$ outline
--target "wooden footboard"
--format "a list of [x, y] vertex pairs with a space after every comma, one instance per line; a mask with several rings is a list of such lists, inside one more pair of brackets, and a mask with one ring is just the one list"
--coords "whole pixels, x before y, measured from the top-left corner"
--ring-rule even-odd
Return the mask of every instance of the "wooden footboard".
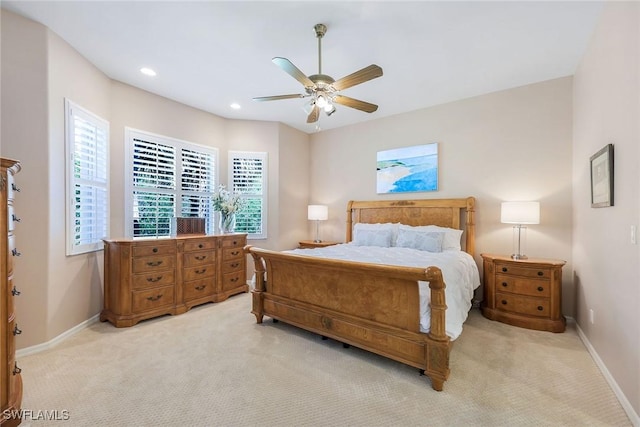
[[[440, 269], [436, 267], [425, 268], [399, 267], [311, 257], [273, 251], [247, 246], [244, 251], [251, 254], [255, 262], [256, 286], [252, 293], [253, 305], [252, 311], [259, 324], [267, 316], [375, 353], [423, 370], [430, 379], [434, 389], [440, 391], [449, 374], [450, 339], [445, 333], [445, 286]], [[431, 291], [431, 328], [429, 334], [421, 333], [419, 327], [419, 300], [418, 281], [428, 281]]]

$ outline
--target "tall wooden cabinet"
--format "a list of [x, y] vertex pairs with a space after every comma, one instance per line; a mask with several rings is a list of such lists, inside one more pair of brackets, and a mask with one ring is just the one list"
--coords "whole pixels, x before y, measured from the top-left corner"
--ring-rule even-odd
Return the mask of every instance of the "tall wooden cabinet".
[[155, 239], [117, 239], [104, 241], [105, 249], [104, 260], [105, 266], [104, 307], [100, 317], [101, 321], [109, 321], [118, 327], [126, 327], [134, 325], [140, 321], [166, 314], [181, 314], [197, 305], [208, 302], [220, 302], [235, 294], [248, 291], [246, 280], [246, 260], [243, 248], [246, 244], [246, 234], [233, 233], [221, 235], [194, 235]]
[[14, 297], [20, 294], [13, 279], [13, 257], [19, 256], [14, 237], [15, 225], [19, 220], [13, 206], [14, 197], [19, 190], [14, 181], [14, 175], [20, 171], [21, 167], [18, 161], [0, 158], [0, 233], [2, 237], [0, 241], [0, 261], [1, 265], [0, 274], [2, 284], [0, 292], [0, 426], [5, 427], [18, 425], [21, 421], [18, 414], [21, 406], [22, 396], [22, 381], [19, 368], [15, 356], [15, 336], [21, 333], [17, 323], [13, 301]]

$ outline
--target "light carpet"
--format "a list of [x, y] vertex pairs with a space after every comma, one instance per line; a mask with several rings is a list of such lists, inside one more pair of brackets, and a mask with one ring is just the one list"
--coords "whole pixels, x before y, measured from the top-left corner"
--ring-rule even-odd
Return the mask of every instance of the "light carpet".
[[119, 329], [108, 323], [95, 323], [50, 350], [20, 358], [24, 385], [23, 408], [33, 411], [68, 411], [68, 421], [24, 420], [26, 426], [414, 426], [631, 426], [629, 419], [571, 325], [563, 334], [526, 330], [485, 319], [476, 308], [472, 310], [461, 337], [456, 340], [450, 359], [451, 374], [441, 393], [433, 390], [427, 377], [419, 376], [418, 370], [353, 347], [343, 348], [342, 344], [267, 318], [260, 326], [250, 312], [250, 294], [241, 294], [221, 303], [203, 305], [181, 315], [163, 317], [139, 323], [135, 327]]

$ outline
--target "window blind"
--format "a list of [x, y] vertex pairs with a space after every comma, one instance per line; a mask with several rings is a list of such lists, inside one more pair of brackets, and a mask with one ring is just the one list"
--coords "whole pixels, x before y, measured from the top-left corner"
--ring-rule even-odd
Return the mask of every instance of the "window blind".
[[244, 199], [244, 208], [236, 214], [236, 231], [247, 233], [249, 239], [263, 239], [267, 237], [266, 220], [266, 174], [267, 170], [266, 166], [267, 152], [245, 152], [229, 151], [229, 180], [232, 191]]

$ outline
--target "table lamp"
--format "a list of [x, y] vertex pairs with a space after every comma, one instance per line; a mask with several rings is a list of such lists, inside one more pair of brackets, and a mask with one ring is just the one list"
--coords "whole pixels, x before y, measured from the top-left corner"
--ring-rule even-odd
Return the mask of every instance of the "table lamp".
[[328, 207], [325, 205], [308, 205], [308, 220], [316, 220], [316, 237], [314, 241], [316, 243], [321, 242], [319, 235], [319, 222], [323, 221], [328, 219]]
[[502, 202], [501, 207], [501, 223], [515, 224], [513, 227], [513, 244], [514, 252], [511, 256], [512, 259], [527, 259], [527, 256], [523, 253], [526, 246], [526, 224], [540, 224], [540, 206], [539, 202]]

